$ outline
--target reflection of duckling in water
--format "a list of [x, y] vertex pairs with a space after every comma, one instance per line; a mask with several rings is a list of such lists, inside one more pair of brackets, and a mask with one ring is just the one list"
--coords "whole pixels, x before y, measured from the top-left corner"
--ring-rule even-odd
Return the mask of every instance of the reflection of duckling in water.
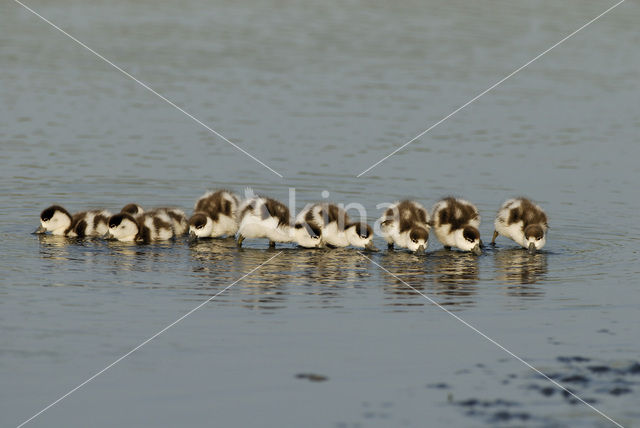
[[[381, 255], [380, 260], [381, 265], [400, 278], [413, 286], [420, 289], [426, 280], [426, 276], [429, 272], [429, 266], [424, 263], [424, 259], [420, 257], [420, 253], [395, 252], [389, 251]], [[395, 280], [400, 284], [402, 283], [396, 278]]]
[[420, 253], [413, 253], [389, 251], [382, 254], [380, 258], [380, 265], [384, 266], [391, 274], [383, 271], [382, 276], [384, 280], [385, 305], [399, 308], [406, 307], [421, 307], [428, 303], [425, 299], [414, 290], [424, 291], [427, 284], [429, 284], [428, 277], [429, 272], [428, 265], [424, 262], [424, 258], [420, 257]]
[[[290, 271], [290, 261], [282, 250], [277, 254], [270, 257], [261, 250], [248, 248], [243, 253], [243, 257], [234, 259], [235, 277], [239, 276], [244, 272], [248, 271], [257, 265], [261, 266], [259, 275], [249, 275], [244, 278], [236, 291], [241, 297], [236, 303], [247, 309], [270, 313], [287, 307], [287, 302], [292, 291], [290, 285], [290, 276], [285, 273]], [[228, 281], [227, 279], [221, 280], [218, 274], [213, 274], [212, 281], [224, 286]], [[224, 263], [220, 263], [220, 267], [224, 270]], [[294, 250], [289, 254], [295, 254]]]
[[42, 258], [52, 260], [69, 260], [71, 255], [69, 251], [70, 240], [66, 237], [62, 235], [42, 234], [38, 234], [37, 236], [39, 243], [39, 250]]
[[221, 269], [225, 269], [234, 264], [237, 254], [234, 250], [236, 249], [236, 243], [234, 237], [220, 239], [204, 239], [190, 240], [188, 244], [194, 272], [201, 272], [216, 271]]
[[477, 258], [473, 257], [468, 253], [434, 253], [434, 264], [432, 271], [434, 277], [434, 281], [439, 283], [455, 285], [459, 285], [472, 284], [477, 282], [479, 273]]
[[290, 270], [299, 272], [299, 290], [314, 297], [310, 302], [313, 306], [325, 308], [330, 307], [336, 307], [338, 299], [344, 296], [345, 290], [361, 287], [367, 283], [372, 274], [371, 262], [356, 252], [342, 248], [326, 249], [318, 251], [310, 251], [302, 252], [291, 259], [292, 263]]
[[496, 251], [494, 258], [497, 274], [497, 279], [505, 282], [509, 284], [533, 284], [543, 279], [547, 272], [547, 255], [544, 253], [538, 253], [531, 255], [519, 249], [505, 249], [507, 250]]
[[475, 296], [477, 292], [476, 284], [479, 278], [478, 259], [470, 253], [451, 253], [437, 252], [433, 258], [434, 264], [432, 269], [433, 277], [433, 281], [438, 285], [433, 293], [447, 300], [439, 302], [443, 305], [460, 306], [472, 306], [476, 303], [472, 296]]

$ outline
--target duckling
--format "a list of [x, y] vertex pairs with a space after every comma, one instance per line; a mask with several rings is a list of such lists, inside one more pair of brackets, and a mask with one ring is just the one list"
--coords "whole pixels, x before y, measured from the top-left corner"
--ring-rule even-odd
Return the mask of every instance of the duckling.
[[432, 217], [432, 224], [435, 233], [438, 239], [448, 251], [452, 247], [456, 247], [464, 251], [469, 251], [477, 255], [482, 254], [480, 235], [478, 228], [481, 220], [477, 208], [471, 203], [462, 199], [457, 199], [453, 197], [448, 197], [436, 203], [433, 208]]
[[372, 251], [378, 251], [372, 241], [373, 237], [373, 229], [363, 221], [359, 222], [353, 222], [345, 211], [337, 205], [330, 203], [325, 202], [308, 205], [298, 214], [296, 221], [296, 228], [304, 228], [310, 233], [320, 234], [322, 245], [326, 245], [332, 247], [345, 247], [350, 245], [355, 247], [362, 248]]
[[106, 231], [108, 227], [108, 219], [112, 214], [106, 210], [92, 210], [80, 212], [72, 215], [65, 209], [58, 205], [53, 205], [42, 211], [40, 218], [41, 225], [34, 233], [38, 234], [50, 232], [54, 235], [73, 237], [89, 237], [102, 236]]
[[112, 240], [117, 240], [125, 242], [133, 242], [138, 240], [139, 234], [142, 228], [140, 222], [133, 216], [125, 212], [121, 212], [110, 217], [108, 226], [110, 227], [104, 237], [105, 239]]
[[161, 208], [155, 210], [143, 213], [135, 217], [127, 213], [121, 213], [114, 215], [109, 218], [109, 229], [105, 236], [106, 239], [113, 239], [124, 242], [141, 242], [146, 243], [159, 240], [168, 240], [185, 233], [186, 229], [186, 218], [183, 213], [180, 219], [181, 210], [173, 209]]
[[381, 228], [382, 234], [388, 244], [388, 249], [393, 249], [395, 245], [417, 253], [423, 253], [427, 249], [430, 228], [429, 224], [430, 220], [428, 212], [422, 205], [415, 201], [407, 200], [396, 203], [388, 208], [380, 219]]
[[196, 238], [231, 236], [235, 235], [238, 229], [237, 212], [239, 202], [237, 195], [225, 190], [219, 190], [215, 192], [209, 192], [202, 196], [196, 203], [194, 209], [194, 213], [189, 220], [189, 226], [190, 236]]
[[169, 217], [173, 230], [174, 236], [181, 236], [187, 233], [189, 228], [188, 220], [183, 210], [176, 208], [165, 207], [161, 208], [155, 208], [148, 213], [159, 215], [159, 216], [166, 215]]
[[495, 241], [499, 234], [511, 239], [528, 250], [531, 255], [545, 246], [546, 242], [546, 235], [548, 227], [547, 216], [541, 207], [535, 204], [528, 199], [520, 197], [508, 200], [504, 202], [499, 211], [494, 222], [495, 229], [491, 243], [495, 246]]
[[144, 212], [143, 208], [139, 205], [135, 203], [131, 203], [126, 205], [122, 208], [120, 212], [123, 213], [127, 213], [133, 216], [135, 216], [144, 213]]
[[304, 247], [311, 248], [320, 247], [321, 241], [319, 236], [311, 236], [304, 227], [292, 227], [289, 209], [282, 203], [273, 199], [265, 197], [255, 196], [244, 201], [239, 207], [239, 225], [237, 235], [237, 243], [240, 247], [245, 238], [269, 238], [269, 247], [275, 247], [276, 242], [286, 243], [295, 242]]

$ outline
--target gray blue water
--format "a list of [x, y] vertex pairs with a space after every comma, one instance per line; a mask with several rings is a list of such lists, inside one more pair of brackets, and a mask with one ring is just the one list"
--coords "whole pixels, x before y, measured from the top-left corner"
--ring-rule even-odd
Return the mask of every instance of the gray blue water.
[[[0, 5], [0, 425], [16, 426], [272, 256], [277, 257], [26, 425], [37, 427], [303, 426], [334, 427], [405, 426], [612, 426], [611, 422], [567, 394], [378, 267], [380, 265], [567, 387], [623, 426], [640, 426], [639, 264], [639, 161], [640, 2], [629, 0], [360, 178], [356, 175], [615, 3], [599, 1], [484, 1], [320, 2], [283, 0], [151, 2], [147, 1], [76, 2], [32, 0], [26, 4], [284, 175], [277, 177], [11, 0]], [[329, 191], [331, 201], [364, 204], [371, 224], [380, 213], [375, 205], [411, 196], [428, 206], [449, 193], [474, 201], [482, 212], [482, 239], [490, 241], [494, 212], [507, 197], [526, 194], [546, 208], [551, 227], [546, 250], [532, 257], [504, 240], [480, 257], [446, 252], [432, 239], [427, 256], [381, 251], [366, 259], [353, 250], [300, 250], [287, 245], [273, 251], [257, 240], [238, 251], [230, 240], [138, 246], [31, 236], [41, 210], [55, 201], [73, 211], [91, 207], [119, 208], [130, 201], [146, 206], [173, 205], [189, 210], [206, 189], [225, 187], [241, 193], [246, 186], [287, 202], [290, 187], [296, 189], [298, 209]]]

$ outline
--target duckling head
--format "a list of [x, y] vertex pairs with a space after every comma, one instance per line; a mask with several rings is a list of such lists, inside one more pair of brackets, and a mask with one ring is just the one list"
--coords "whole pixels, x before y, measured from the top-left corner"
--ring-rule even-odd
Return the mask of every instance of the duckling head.
[[546, 236], [544, 230], [541, 225], [537, 224], [532, 224], [527, 226], [524, 230], [525, 240], [524, 247], [528, 249], [531, 254], [535, 254], [536, 251], [542, 249], [546, 243]]
[[370, 251], [378, 251], [373, 242], [373, 230], [369, 225], [363, 222], [357, 222], [347, 225], [345, 232], [349, 244], [355, 247], [363, 248]]
[[120, 212], [129, 214], [133, 216], [144, 213], [144, 212], [143, 208], [139, 205], [134, 203], [131, 203], [126, 205], [122, 208]]
[[418, 253], [424, 253], [428, 245], [429, 233], [427, 229], [423, 227], [419, 226], [414, 226], [409, 232], [409, 239], [407, 243], [407, 248], [411, 251]]
[[192, 238], [201, 238], [210, 237], [213, 232], [213, 222], [211, 218], [206, 214], [201, 212], [196, 212], [189, 220], [189, 236]]
[[105, 236], [106, 239], [116, 240], [126, 242], [131, 242], [135, 240], [139, 230], [138, 224], [132, 215], [125, 213], [120, 213], [110, 217], [108, 223], [109, 229]]
[[454, 232], [455, 236], [454, 237], [456, 242], [455, 246], [464, 251], [469, 251], [476, 255], [480, 255], [482, 253], [480, 239], [480, 234], [477, 228], [470, 226], [465, 227]]
[[69, 212], [61, 206], [53, 205], [42, 211], [40, 218], [41, 225], [34, 233], [38, 234], [43, 233], [50, 232], [54, 235], [64, 235], [65, 231], [71, 226], [72, 218]]
[[307, 223], [296, 223], [292, 229], [293, 239], [296, 243], [302, 247], [309, 248], [317, 248], [322, 246], [321, 233], [320, 229]]

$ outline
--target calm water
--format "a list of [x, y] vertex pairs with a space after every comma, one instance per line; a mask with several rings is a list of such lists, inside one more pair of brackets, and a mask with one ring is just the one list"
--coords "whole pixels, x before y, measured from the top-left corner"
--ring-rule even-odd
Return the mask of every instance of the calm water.
[[246, 185], [287, 202], [289, 187], [296, 189], [298, 209], [328, 190], [333, 201], [363, 203], [372, 222], [379, 214], [375, 204], [409, 196], [429, 205], [451, 193], [476, 202], [484, 218], [481, 234], [489, 242], [494, 212], [505, 198], [525, 193], [547, 208], [551, 226], [547, 250], [531, 258], [504, 240], [480, 257], [445, 252], [433, 241], [426, 257], [382, 251], [371, 258], [569, 388], [624, 426], [640, 426], [640, 372], [638, 260], [639, 162], [640, 3], [628, 1], [360, 179], [357, 174], [614, 3], [600, 1], [530, 2], [332, 2], [288, 1], [87, 2], [33, 0], [29, 5], [280, 172], [282, 179], [246, 157], [13, 2], [0, 2], [0, 423], [14, 427], [270, 257], [278, 257], [30, 423], [41, 427], [288, 426], [612, 426], [607, 420], [571, 398], [353, 250], [267, 250], [264, 242], [251, 242], [240, 252], [230, 240], [137, 246], [32, 236], [40, 210], [56, 201], [71, 210], [100, 206], [115, 210], [132, 200], [145, 206], [174, 205], [188, 210], [205, 190], [222, 186], [241, 192]]

